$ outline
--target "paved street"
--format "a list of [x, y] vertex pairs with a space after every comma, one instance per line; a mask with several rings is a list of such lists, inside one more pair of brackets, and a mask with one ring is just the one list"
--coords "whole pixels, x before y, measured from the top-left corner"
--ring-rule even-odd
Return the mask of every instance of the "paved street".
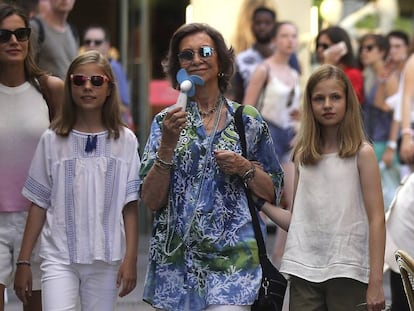
[[[147, 259], [148, 253], [148, 248], [149, 236], [145, 235], [140, 237], [139, 244], [138, 269], [138, 279], [137, 286], [132, 293], [123, 298], [119, 298], [117, 302], [116, 311], [155, 311], [150, 306], [142, 301], [142, 295], [146, 270]], [[9, 290], [9, 303], [5, 306], [5, 311], [22, 311], [21, 303], [18, 299], [14, 294], [12, 290]]]
[[[155, 311], [147, 304], [142, 301], [142, 295], [147, 261], [148, 251], [148, 247], [149, 235], [144, 235], [140, 237], [139, 246], [138, 269], [138, 282], [137, 286], [134, 291], [127, 296], [123, 298], [119, 298], [117, 302], [116, 311]], [[16, 297], [14, 296], [13, 291], [9, 291], [9, 302], [6, 306], [5, 311], [22, 311], [21, 305]], [[384, 277], [384, 285], [385, 293], [388, 303], [390, 299], [389, 282], [389, 277], [387, 273]], [[267, 246], [270, 254], [270, 252], [274, 244], [274, 234], [269, 234], [267, 241]], [[285, 306], [283, 311], [287, 311], [286, 302], [285, 300]]]

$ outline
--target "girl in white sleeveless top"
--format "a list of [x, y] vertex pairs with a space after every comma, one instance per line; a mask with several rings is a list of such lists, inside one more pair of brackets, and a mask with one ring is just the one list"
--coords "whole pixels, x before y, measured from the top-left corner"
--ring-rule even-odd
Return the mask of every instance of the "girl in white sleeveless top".
[[293, 210], [284, 254], [280, 270], [290, 277], [290, 310], [358, 310], [358, 306], [368, 310], [382, 310], [385, 306], [383, 286], [383, 270], [385, 236], [384, 211], [379, 170], [372, 146], [366, 142], [361, 120], [359, 104], [350, 82], [342, 70], [332, 65], [323, 65], [311, 75], [305, 90], [301, 124], [293, 151], [293, 157], [295, 164], [295, 184]]

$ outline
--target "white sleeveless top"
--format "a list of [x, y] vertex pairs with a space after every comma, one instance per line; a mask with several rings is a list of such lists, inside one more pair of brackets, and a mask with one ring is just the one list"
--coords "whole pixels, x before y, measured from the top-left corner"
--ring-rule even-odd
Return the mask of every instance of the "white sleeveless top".
[[283, 129], [286, 129], [294, 126], [295, 122], [291, 118], [290, 114], [295, 110], [299, 109], [300, 90], [297, 70], [291, 69], [292, 74], [297, 82], [293, 87], [287, 85], [275, 76], [273, 76], [269, 71], [269, 80], [265, 88], [260, 112], [265, 120]]
[[344, 159], [340, 158], [336, 153], [324, 155], [317, 165], [300, 166], [298, 186], [295, 198], [293, 213], [281, 266], [281, 272], [302, 278], [312, 282], [321, 282], [334, 278], [345, 277], [368, 283], [369, 275], [369, 227], [361, 188], [356, 156]]

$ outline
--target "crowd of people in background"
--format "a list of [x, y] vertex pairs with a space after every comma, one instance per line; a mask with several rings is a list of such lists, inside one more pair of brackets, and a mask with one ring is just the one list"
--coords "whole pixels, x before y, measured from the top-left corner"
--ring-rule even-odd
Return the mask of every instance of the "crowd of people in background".
[[[254, 41], [251, 46], [237, 54], [227, 45], [220, 31], [206, 24], [192, 23], [181, 26], [173, 34], [162, 66], [173, 88], [181, 89], [176, 76], [183, 70], [202, 79], [204, 83], [194, 86], [185, 106], [168, 107], [154, 116], [143, 154], [139, 155], [131, 112], [132, 105], [128, 78], [119, 61], [113, 56], [110, 33], [105, 25], [91, 24], [81, 34], [67, 20], [77, 0], [26, 1], [22, 10], [13, 4], [0, 3], [0, 175], [0, 311], [5, 309], [4, 290], [12, 284], [26, 311], [73, 309], [80, 303], [84, 310], [113, 310], [117, 296], [125, 296], [135, 288], [138, 235], [137, 224], [139, 201], [154, 214], [143, 299], [157, 310], [247, 311], [256, 300], [262, 275], [246, 190], [251, 192], [263, 226], [270, 220], [278, 225], [272, 259], [289, 280], [289, 310], [352, 310], [359, 306], [378, 311], [386, 307], [383, 285], [384, 262], [391, 267], [390, 279], [393, 311], [409, 311], [399, 271], [387, 261], [387, 253], [401, 246], [414, 258], [413, 244], [398, 244], [397, 235], [410, 235], [410, 225], [396, 227], [396, 219], [402, 219], [403, 193], [397, 189], [403, 177], [409, 185], [414, 167], [414, 42], [406, 32], [397, 29], [387, 33], [368, 33], [355, 40], [339, 25], [321, 29], [314, 40], [315, 69], [301, 86], [302, 71], [297, 52], [300, 31], [293, 21], [278, 21], [276, 11], [263, 5], [255, 8], [249, 20]], [[242, 142], [236, 126], [235, 111], [243, 105], [242, 119], [246, 134], [246, 155], [242, 155]], [[414, 213], [406, 208], [403, 216], [410, 219]], [[390, 185], [388, 172], [396, 172]], [[389, 192], [396, 199], [391, 207]]]

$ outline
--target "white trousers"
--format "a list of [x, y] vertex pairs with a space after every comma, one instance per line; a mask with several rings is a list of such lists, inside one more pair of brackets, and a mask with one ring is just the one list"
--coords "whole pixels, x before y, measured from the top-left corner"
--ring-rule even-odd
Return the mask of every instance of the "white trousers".
[[117, 292], [116, 281], [119, 265], [111, 265], [101, 262], [95, 262], [92, 264], [73, 264], [67, 265], [54, 263], [49, 261], [43, 261], [41, 265], [42, 275], [42, 302], [44, 311], [73, 311], [77, 310], [77, 306], [80, 298], [81, 309], [85, 311], [113, 311], [115, 307]]

